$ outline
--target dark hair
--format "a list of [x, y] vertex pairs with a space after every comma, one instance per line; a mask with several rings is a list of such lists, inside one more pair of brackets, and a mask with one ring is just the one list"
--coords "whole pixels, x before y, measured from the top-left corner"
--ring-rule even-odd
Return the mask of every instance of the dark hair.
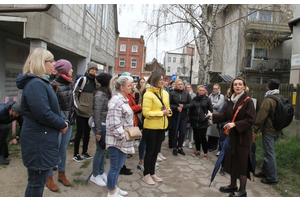
[[93, 94], [94, 97], [95, 95], [98, 91], [100, 91], [104, 93], [107, 95], [108, 99], [111, 99], [112, 94], [111, 93], [111, 89], [110, 91], [109, 86], [101, 86], [97, 87]]
[[142, 80], [146, 81], [145, 80], [144, 78], [139, 78], [137, 83], [136, 87], [139, 91], [141, 88], [140, 80], [141, 81]]
[[246, 84], [244, 78], [240, 77], [237, 77], [231, 82], [230, 87], [230, 91], [231, 95], [235, 92], [233, 88], [234, 82], [235, 80], [239, 80], [243, 81], [243, 83], [245, 87], [246, 90]]
[[173, 80], [172, 80], [169, 82], [170, 87], [175, 81]]
[[162, 75], [162, 74], [156, 71], [153, 71], [151, 75], [147, 81], [147, 84], [148, 82], [151, 86], [156, 87], [159, 82]]

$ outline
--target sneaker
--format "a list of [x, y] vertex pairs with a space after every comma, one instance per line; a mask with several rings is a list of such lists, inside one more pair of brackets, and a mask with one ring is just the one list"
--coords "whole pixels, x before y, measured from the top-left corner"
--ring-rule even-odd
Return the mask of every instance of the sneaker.
[[177, 156], [177, 149], [173, 149], [172, 154], [175, 156]]
[[138, 147], [139, 145], [139, 140], [136, 140], [134, 144], [134, 145]]
[[158, 167], [159, 165], [156, 161], [155, 167]]
[[86, 152], [82, 154], [82, 158], [87, 159], [92, 159], [92, 156], [91, 156]]
[[123, 196], [129, 195], [128, 194], [128, 192], [120, 189], [121, 188], [117, 187], [117, 193], [118, 193]]
[[77, 162], [83, 162], [83, 160], [78, 153], [77, 155], [73, 157], [73, 161], [74, 160]]
[[165, 137], [168, 136], [168, 131], [165, 131]]
[[199, 156], [200, 155], [200, 151], [194, 151], [196, 152], [192, 153], [192, 156]]
[[141, 169], [139, 170], [144, 171], [144, 163], [140, 164], [138, 164], [137, 169]]
[[215, 152], [219, 149], [209, 149], [209, 152]]
[[128, 169], [125, 167], [126, 168], [122, 167], [119, 174], [122, 175], [131, 175], [134, 173], [132, 172]]
[[186, 155], [184, 151], [182, 150], [184, 149], [180, 149], [179, 148], [178, 153], [182, 155]]
[[189, 142], [189, 148], [192, 149], [193, 147], [192, 148], [192, 144], [193, 143]]
[[108, 191], [107, 197], [124, 197], [121, 195], [116, 191], [112, 196]]
[[157, 159], [158, 163], [159, 162], [163, 161], [158, 154]]
[[208, 154], [204, 154], [204, 155], [203, 159], [207, 159], [208, 158]]
[[143, 181], [150, 185], [155, 185], [155, 183], [150, 175], [150, 174], [147, 175], [142, 178]]
[[100, 175], [98, 175], [95, 177], [92, 175], [91, 174], [90, 181], [96, 184], [97, 185], [102, 186], [106, 186], [106, 184], [103, 179]]
[[102, 173], [104, 174], [100, 175], [105, 183], [107, 183], [107, 174], [106, 173]]
[[182, 147], [185, 147], [186, 143], [185, 140], [182, 145]]
[[219, 156], [220, 152], [219, 150], [216, 154], [216, 156]]
[[162, 153], [157, 154], [159, 155], [159, 156], [162, 160], [166, 160], [166, 157], [163, 156]]
[[153, 175], [151, 175], [151, 179], [152, 177], [153, 181], [158, 182], [162, 182], [163, 180], [163, 179], [159, 177], [155, 174]]

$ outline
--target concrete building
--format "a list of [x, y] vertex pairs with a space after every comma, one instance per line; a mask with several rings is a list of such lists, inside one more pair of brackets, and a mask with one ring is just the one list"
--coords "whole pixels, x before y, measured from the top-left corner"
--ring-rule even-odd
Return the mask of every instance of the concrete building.
[[270, 78], [277, 78], [283, 83], [288, 83], [290, 75], [290, 67], [291, 49], [292, 41], [290, 36], [291, 32], [287, 24], [287, 20], [284, 13], [289, 9], [290, 5], [272, 5], [242, 4], [240, 5], [228, 5], [223, 9], [222, 13], [217, 16], [217, 23], [219, 28], [216, 33], [215, 48], [213, 56], [213, 62], [210, 73], [210, 79], [219, 73], [233, 77], [240, 76], [244, 77], [247, 83], [258, 84], [266, 84]]
[[115, 60], [115, 67], [114, 71], [115, 75], [121, 75], [124, 71], [129, 72], [133, 75], [134, 81], [138, 81], [138, 79], [143, 76], [142, 75], [145, 66], [146, 60], [146, 48], [144, 45], [144, 39], [143, 35], [139, 38], [132, 38], [120, 37], [119, 39], [118, 52], [118, 56]]
[[22, 73], [23, 64], [31, 50], [38, 47], [46, 49], [53, 53], [55, 60], [62, 59], [67, 59], [72, 63], [73, 69], [73, 81], [75, 78], [76, 74], [82, 74], [86, 71], [87, 63], [91, 61], [98, 63], [99, 73], [103, 71], [113, 74], [117, 52], [119, 32], [118, 33], [117, 5], [109, 4], [47, 4], [1, 4], [0, 13], [0, 88], [1, 102], [4, 102], [4, 97], [11, 99], [14, 97], [20, 98], [21, 91], [16, 88], [15, 81], [17, 74]]

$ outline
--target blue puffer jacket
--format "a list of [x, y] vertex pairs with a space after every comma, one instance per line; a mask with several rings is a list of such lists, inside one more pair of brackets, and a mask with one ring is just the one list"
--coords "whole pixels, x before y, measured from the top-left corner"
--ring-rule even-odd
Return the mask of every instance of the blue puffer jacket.
[[54, 91], [46, 78], [42, 78], [32, 74], [23, 75], [19, 74], [16, 81], [17, 87], [22, 90], [23, 88], [21, 105], [22, 109], [22, 113], [24, 121], [21, 133], [22, 138], [21, 141], [21, 146], [23, 163], [28, 169], [35, 170], [43, 170], [52, 168], [60, 162], [58, 147], [58, 140], [59, 130], [66, 127], [65, 121], [68, 121], [66, 117], [61, 114], [58, 101]]

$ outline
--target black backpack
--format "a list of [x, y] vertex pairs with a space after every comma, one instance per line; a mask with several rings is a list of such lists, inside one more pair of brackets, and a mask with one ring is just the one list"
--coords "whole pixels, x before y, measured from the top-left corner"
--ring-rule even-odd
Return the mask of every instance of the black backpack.
[[271, 95], [268, 95], [267, 98], [271, 98], [275, 100], [277, 103], [276, 111], [274, 116], [273, 123], [273, 127], [277, 130], [281, 130], [286, 127], [292, 122], [294, 114], [294, 110], [293, 106], [289, 101], [289, 100], [284, 98], [282, 95], [280, 99], [279, 99]]

